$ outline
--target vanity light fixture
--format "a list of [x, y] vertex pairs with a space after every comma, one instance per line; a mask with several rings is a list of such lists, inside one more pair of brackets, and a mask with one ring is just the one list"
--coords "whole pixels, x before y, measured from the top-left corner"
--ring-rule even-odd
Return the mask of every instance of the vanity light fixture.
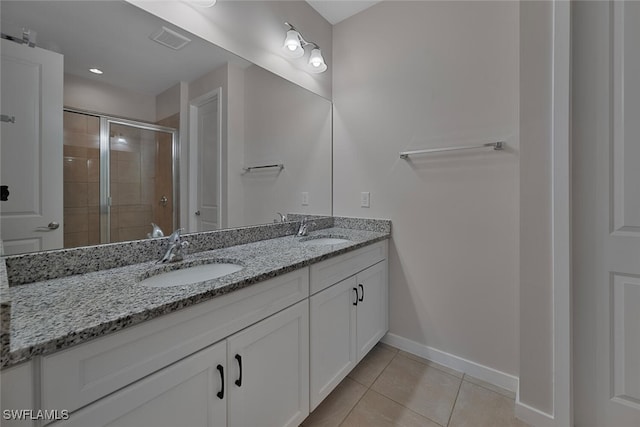
[[287, 22], [284, 23], [290, 28], [288, 29], [286, 35], [282, 48], [284, 56], [294, 59], [304, 56], [305, 52], [304, 47], [310, 45], [314, 48], [312, 48], [308, 62], [309, 66], [308, 71], [312, 73], [321, 73], [326, 71], [327, 67], [320, 48], [316, 43], [306, 41], [298, 30], [292, 25]]
[[103, 71], [97, 68], [90, 68], [89, 70], [90, 72], [98, 75], [102, 75], [103, 73]]

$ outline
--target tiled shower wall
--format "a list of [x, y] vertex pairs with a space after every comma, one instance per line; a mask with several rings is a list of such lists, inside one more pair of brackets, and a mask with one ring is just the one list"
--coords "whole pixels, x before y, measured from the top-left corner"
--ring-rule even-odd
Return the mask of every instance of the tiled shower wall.
[[[151, 229], [151, 222], [158, 224], [165, 233], [171, 233], [173, 226], [172, 146], [170, 135], [121, 125], [112, 125], [110, 132], [111, 152], [110, 178], [112, 203], [111, 212], [110, 242], [116, 242], [146, 238]], [[65, 111], [64, 130], [65, 134], [64, 151], [64, 228], [64, 248], [100, 243], [99, 190], [100, 171], [99, 160], [99, 117]], [[159, 202], [164, 194], [168, 200], [166, 206]]]
[[99, 201], [100, 158], [99, 141], [99, 117], [68, 112], [64, 112], [64, 220], [64, 248], [100, 244]]

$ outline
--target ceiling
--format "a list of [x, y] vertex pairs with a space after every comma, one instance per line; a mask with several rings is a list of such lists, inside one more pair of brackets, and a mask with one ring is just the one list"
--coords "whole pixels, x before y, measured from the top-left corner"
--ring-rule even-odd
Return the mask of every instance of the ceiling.
[[383, 0], [306, 0], [309, 4], [329, 22], [333, 25], [370, 7], [378, 3]]
[[[2, 0], [1, 5], [2, 32], [21, 38], [21, 28], [28, 28], [37, 31], [36, 42], [38, 46], [64, 54], [65, 73], [98, 81], [141, 93], [157, 95], [180, 81], [191, 81], [228, 62], [234, 62], [246, 68], [250, 63], [224, 50], [162, 20], [128, 3], [112, 1], [8, 1]], [[152, 41], [149, 37], [164, 26], [192, 40], [180, 50], [174, 50]], [[98, 77], [87, 70], [93, 67], [102, 69], [105, 73]]]
[[[2, 32], [19, 37], [23, 27], [35, 30], [37, 34], [36, 42], [38, 46], [61, 53], [65, 59], [65, 73], [79, 76], [147, 94], [159, 94], [179, 81], [190, 81], [228, 62], [233, 62], [245, 67], [251, 64], [242, 59], [160, 19], [128, 3], [112, 1], [13, 1], [1, 0]], [[305, 0], [333, 25], [376, 4], [382, 0]], [[168, 27], [192, 40], [181, 50], [172, 50], [153, 41], [148, 37], [163, 27]], [[102, 69], [105, 73], [98, 77], [87, 70], [93, 67]]]

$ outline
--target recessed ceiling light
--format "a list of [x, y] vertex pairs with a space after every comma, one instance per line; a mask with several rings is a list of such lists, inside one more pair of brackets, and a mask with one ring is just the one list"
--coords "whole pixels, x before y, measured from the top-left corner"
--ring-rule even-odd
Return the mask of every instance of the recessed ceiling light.
[[97, 68], [92, 68], [90, 69], [89, 70], [89, 71], [95, 74], [101, 75], [102, 73], [103, 75], [103, 71]]

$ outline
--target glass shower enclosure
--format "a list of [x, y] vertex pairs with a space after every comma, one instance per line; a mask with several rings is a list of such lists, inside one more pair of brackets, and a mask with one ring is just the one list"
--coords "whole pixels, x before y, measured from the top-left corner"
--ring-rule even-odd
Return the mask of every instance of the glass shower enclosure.
[[72, 110], [64, 110], [64, 248], [71, 247], [143, 239], [152, 231], [152, 223], [157, 224], [168, 236], [179, 222], [177, 172], [177, 129], [131, 120], [110, 117]]

